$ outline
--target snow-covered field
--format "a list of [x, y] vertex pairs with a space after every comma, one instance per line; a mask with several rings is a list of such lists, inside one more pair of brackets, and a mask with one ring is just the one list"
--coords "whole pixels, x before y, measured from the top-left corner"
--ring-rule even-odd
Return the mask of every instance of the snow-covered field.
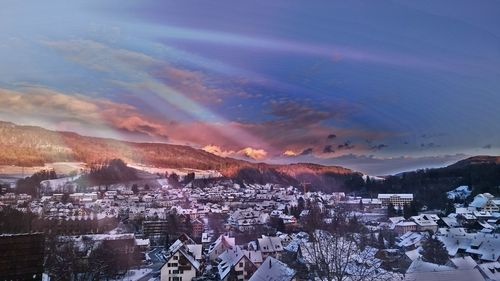
[[153, 174], [163, 174], [166, 172], [170, 173], [168, 174], [174, 173], [178, 174], [180, 176], [184, 176], [189, 173], [194, 172], [196, 178], [214, 178], [223, 176], [217, 171], [213, 170], [205, 170], [189, 169], [185, 168], [181, 169], [177, 169], [165, 168], [149, 166], [138, 164], [126, 164], [130, 167], [146, 172]]
[[36, 172], [44, 169], [47, 170], [54, 170], [58, 174], [68, 174], [73, 171], [79, 171], [84, 168], [86, 164], [81, 162], [57, 162], [55, 163], [48, 163], [43, 166], [25, 167], [10, 165], [0, 165], [0, 175], [5, 175], [13, 177], [16, 176], [20, 178], [23, 176], [25, 177], [30, 176]]

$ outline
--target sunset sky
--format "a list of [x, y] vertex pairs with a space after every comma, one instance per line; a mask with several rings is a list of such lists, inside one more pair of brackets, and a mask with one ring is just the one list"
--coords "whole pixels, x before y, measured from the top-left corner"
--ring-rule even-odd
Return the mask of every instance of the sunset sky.
[[209, 1], [110, 1], [96, 0], [74, 1], [30, 1], [4, 0], [0, 9], [0, 120], [42, 126], [49, 129], [72, 131], [87, 135], [138, 141], [151, 141], [190, 145], [219, 155], [272, 163], [310, 162], [345, 166], [376, 175], [447, 164], [471, 155], [500, 155], [500, 1], [425, 0], [413, 1], [237, 1], [231, 0]]

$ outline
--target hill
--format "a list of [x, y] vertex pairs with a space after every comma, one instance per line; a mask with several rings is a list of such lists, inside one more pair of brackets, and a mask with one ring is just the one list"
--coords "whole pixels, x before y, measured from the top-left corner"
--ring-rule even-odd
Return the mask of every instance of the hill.
[[159, 143], [139, 143], [84, 136], [70, 132], [53, 131], [34, 126], [22, 126], [7, 122], [0, 122], [0, 165], [33, 166], [56, 162], [70, 162], [81, 161], [89, 164], [112, 159], [121, 159], [129, 163], [138, 163], [167, 168], [187, 168], [203, 170], [218, 170], [223, 176], [247, 182], [265, 183], [269, 182], [296, 185], [305, 182], [318, 189], [329, 190], [340, 190], [347, 187], [353, 182], [359, 182], [361, 174], [340, 166], [326, 166], [304, 163], [285, 165], [274, 165], [263, 163], [256, 163], [230, 158], [220, 157], [202, 150], [188, 146]]
[[430, 208], [444, 209], [448, 201], [446, 193], [460, 186], [468, 186], [472, 187], [472, 193], [468, 200], [477, 194], [487, 192], [500, 197], [500, 164], [498, 156], [474, 156], [442, 168], [426, 169], [408, 172], [386, 177], [383, 181], [369, 181], [361, 188], [356, 191], [369, 194], [384, 193], [413, 193], [417, 201], [424, 202]]

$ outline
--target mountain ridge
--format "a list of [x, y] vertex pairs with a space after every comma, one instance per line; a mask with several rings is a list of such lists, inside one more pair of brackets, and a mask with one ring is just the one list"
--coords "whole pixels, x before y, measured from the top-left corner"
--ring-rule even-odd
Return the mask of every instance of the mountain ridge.
[[85, 136], [72, 132], [62, 132], [50, 130], [36, 126], [17, 125], [13, 123], [0, 121], [0, 164], [26, 166], [32, 166], [55, 162], [70, 162], [79, 161], [89, 164], [117, 158], [130, 162], [151, 165], [164, 168], [189, 168], [203, 170], [217, 170], [224, 176], [248, 182], [272, 182], [299, 185], [302, 181], [322, 186], [327, 184], [342, 187], [341, 178], [352, 175], [361, 176], [361, 173], [339, 166], [326, 166], [318, 164], [308, 163], [280, 164], [257, 163], [238, 159], [218, 156], [190, 146], [161, 143], [134, 142], [105, 138]]

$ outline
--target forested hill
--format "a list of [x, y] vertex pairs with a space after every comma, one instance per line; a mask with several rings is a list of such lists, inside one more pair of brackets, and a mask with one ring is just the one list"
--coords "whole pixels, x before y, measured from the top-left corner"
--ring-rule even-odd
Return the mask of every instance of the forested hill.
[[413, 193], [418, 201], [423, 202], [431, 208], [443, 208], [447, 202], [446, 193], [447, 192], [461, 185], [466, 185], [473, 188], [469, 201], [477, 194], [487, 192], [500, 197], [500, 157], [496, 156], [475, 156], [460, 161], [447, 167], [431, 169], [426, 169], [403, 173], [395, 176], [389, 176], [383, 181], [368, 181], [359, 192], [375, 194], [384, 192], [391, 193]]
[[205, 170], [216, 170], [225, 176], [246, 182], [267, 183], [277, 183], [297, 185], [303, 182], [307, 182], [314, 188], [320, 189], [341, 190], [349, 187], [351, 183], [358, 182], [361, 178], [361, 174], [346, 168], [335, 166], [326, 166], [304, 163], [285, 165], [274, 165], [263, 163], [257, 163], [230, 158], [220, 157], [202, 150], [188, 146], [159, 143], [139, 143], [83, 136], [75, 133], [51, 131], [40, 127], [30, 126], [22, 126], [7, 122], [0, 122], [0, 165], [34, 166], [54, 162], [81, 161], [89, 164], [111, 159], [121, 159], [128, 163], [139, 163], [168, 168], [187, 168]]

